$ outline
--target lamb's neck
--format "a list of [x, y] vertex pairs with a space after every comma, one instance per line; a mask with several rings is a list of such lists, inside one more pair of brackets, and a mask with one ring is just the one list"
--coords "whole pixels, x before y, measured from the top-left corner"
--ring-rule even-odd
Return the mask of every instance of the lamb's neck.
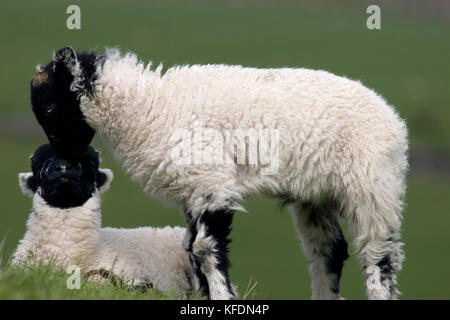
[[97, 193], [81, 206], [73, 208], [63, 209], [51, 207], [36, 193], [33, 199], [33, 210], [28, 220], [27, 225], [28, 228], [25, 240], [29, 240], [35, 247], [39, 251], [35, 254], [54, 255], [56, 259], [63, 260], [68, 263], [79, 263], [83, 265], [86, 261], [85, 259], [94, 251], [99, 237], [99, 230], [101, 226], [101, 213], [100, 200]]
[[94, 128], [98, 130], [112, 142], [122, 139], [128, 139], [122, 136], [127, 133], [127, 129], [131, 131], [143, 125], [148, 125], [155, 112], [152, 112], [160, 78], [160, 69], [153, 71], [150, 64], [146, 67], [139, 61], [135, 55], [129, 54], [122, 57], [116, 50], [111, 50], [106, 53], [103, 61], [97, 65], [96, 77], [95, 84], [94, 99], [83, 99], [82, 104], [89, 103], [82, 110], [87, 120]]
[[80, 107], [89, 125], [95, 129], [111, 146], [115, 151], [116, 155], [122, 160], [127, 168], [127, 159], [132, 156], [134, 160], [142, 156], [140, 146], [145, 145], [149, 147], [160, 144], [159, 138], [153, 130], [153, 123], [162, 121], [163, 113], [157, 108], [158, 90], [161, 81], [160, 68], [151, 71], [151, 65], [145, 67], [143, 63], [139, 62], [136, 56], [129, 54], [121, 57], [117, 52], [113, 51], [106, 54], [102, 63], [97, 66], [94, 97], [84, 96], [80, 97]]

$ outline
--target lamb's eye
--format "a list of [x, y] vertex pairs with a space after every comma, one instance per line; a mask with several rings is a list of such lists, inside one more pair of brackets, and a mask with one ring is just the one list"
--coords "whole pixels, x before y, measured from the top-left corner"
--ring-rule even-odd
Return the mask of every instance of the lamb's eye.
[[51, 114], [49, 113], [53, 112], [54, 108], [54, 106], [55, 105], [51, 104], [45, 107], [45, 111], [47, 114]]

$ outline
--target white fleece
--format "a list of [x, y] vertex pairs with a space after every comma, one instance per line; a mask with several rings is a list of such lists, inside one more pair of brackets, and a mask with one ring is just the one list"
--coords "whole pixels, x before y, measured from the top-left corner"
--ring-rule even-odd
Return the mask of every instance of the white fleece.
[[[375, 265], [387, 251], [397, 251], [398, 261], [394, 262], [399, 268], [402, 255], [398, 248], [388, 247], [385, 239], [398, 239], [405, 186], [405, 173], [407, 169], [407, 131], [404, 123], [393, 109], [378, 95], [358, 82], [326, 72], [298, 68], [262, 69], [223, 65], [197, 65], [171, 67], [161, 76], [161, 66], [154, 70], [140, 62], [133, 53], [122, 55], [115, 49], [107, 51], [104, 63], [97, 66], [94, 96], [81, 95], [81, 109], [88, 123], [105, 137], [128, 172], [148, 193], [166, 201], [190, 209], [194, 217], [207, 209], [212, 210], [226, 206], [242, 209], [240, 202], [245, 196], [263, 193], [274, 196], [285, 195], [297, 201], [319, 203], [327, 199], [333, 199], [338, 203], [343, 216], [348, 219], [364, 266]], [[261, 175], [261, 166], [229, 164], [180, 165], [171, 157], [181, 141], [173, 138], [173, 131], [179, 128], [184, 129], [192, 136], [196, 127], [212, 128], [224, 134], [229, 129], [274, 129], [279, 131], [279, 171], [272, 175]], [[233, 158], [234, 149], [226, 152]], [[380, 295], [372, 291], [374, 299]]]
[[[246, 195], [258, 193], [262, 190], [271, 194], [290, 193], [294, 199], [315, 199], [327, 192], [339, 198], [350, 196], [371, 201], [368, 190], [388, 187], [397, 195], [403, 191], [403, 173], [407, 165], [405, 154], [407, 147], [405, 124], [381, 97], [359, 83], [327, 72], [304, 69], [260, 69], [221, 65], [196, 65], [171, 68], [161, 77], [159, 67], [155, 72], [145, 66], [131, 53], [121, 56], [118, 51], [109, 50], [103, 65], [98, 66], [94, 97], [81, 96], [81, 109], [88, 123], [102, 134], [112, 146], [116, 154], [133, 177], [146, 191], [171, 203], [193, 205], [208, 193], [216, 191], [216, 202], [220, 202], [220, 198], [232, 196], [237, 200]], [[175, 165], [170, 155], [179, 141], [172, 141], [171, 136], [176, 128], [193, 130], [196, 125], [222, 130], [229, 129], [277, 129], [280, 133], [280, 171], [273, 175], [260, 175], [258, 170], [238, 170], [236, 165]]]
[[185, 228], [175, 227], [154, 228], [146, 227], [131, 229], [101, 228], [101, 214], [100, 199], [98, 193], [94, 194], [83, 206], [67, 209], [58, 209], [49, 206], [36, 192], [33, 198], [33, 209], [27, 222], [27, 230], [14, 254], [13, 264], [27, 263], [33, 265], [45, 264], [51, 261], [63, 267], [73, 264], [77, 265], [85, 272], [103, 269], [111, 271], [129, 284], [140, 285], [150, 282], [155, 288], [165, 291], [174, 291], [180, 293], [186, 293], [192, 289], [192, 280], [194, 276], [189, 261], [188, 255], [180, 245], [185, 233]]

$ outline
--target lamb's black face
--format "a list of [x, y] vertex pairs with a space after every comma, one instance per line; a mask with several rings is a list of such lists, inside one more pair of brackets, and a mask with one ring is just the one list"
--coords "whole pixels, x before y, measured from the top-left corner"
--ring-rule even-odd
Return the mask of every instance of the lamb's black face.
[[31, 102], [33, 111], [39, 123], [43, 128], [48, 138], [50, 143], [58, 153], [67, 158], [76, 159], [86, 152], [88, 146], [94, 136], [95, 132], [86, 122], [80, 109], [80, 103], [77, 94], [73, 89], [74, 74], [80, 80], [79, 85], [84, 88], [78, 90], [85, 90], [89, 93], [92, 93], [92, 87], [94, 80], [96, 56], [92, 53], [76, 55], [72, 48], [64, 48], [55, 53], [53, 60], [44, 67], [38, 67], [34, 76], [31, 82]]
[[67, 160], [57, 155], [51, 145], [47, 144], [37, 149], [31, 159], [32, 174], [25, 181], [27, 188], [35, 192], [39, 190], [41, 197], [51, 206], [61, 208], [69, 208], [83, 205], [92, 195], [96, 188], [100, 188], [104, 184], [107, 179], [105, 173], [99, 171], [99, 158], [98, 153], [90, 146], [84, 156], [76, 160]]

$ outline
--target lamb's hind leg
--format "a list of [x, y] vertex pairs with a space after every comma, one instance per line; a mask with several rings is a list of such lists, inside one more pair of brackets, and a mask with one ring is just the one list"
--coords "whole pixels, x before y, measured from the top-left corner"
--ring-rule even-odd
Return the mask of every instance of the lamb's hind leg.
[[399, 240], [400, 236], [400, 221], [398, 215], [394, 214], [382, 216], [381, 206], [378, 206], [378, 212], [371, 206], [366, 205], [371, 201], [367, 201], [365, 204], [355, 209], [353, 218], [349, 220], [349, 225], [355, 236], [355, 246], [360, 257], [365, 278], [368, 298], [377, 300], [382, 299], [397, 299], [399, 292], [396, 287], [397, 283], [396, 273], [400, 270], [404, 256], [402, 248], [402, 244]]
[[291, 208], [291, 211], [295, 226], [302, 243], [305, 253], [311, 261], [310, 270], [312, 281], [312, 299], [340, 299], [339, 291], [341, 274], [344, 262], [348, 257], [347, 245], [337, 219], [337, 210], [326, 206], [317, 206], [310, 204], [294, 203]]
[[234, 211], [227, 209], [212, 211], [205, 211], [200, 216], [195, 218], [191, 216], [188, 219], [188, 230], [183, 245], [185, 249], [189, 252], [191, 263], [196, 273], [198, 280], [198, 286], [203, 293], [213, 300], [228, 300], [234, 298], [236, 295], [235, 291], [231, 284], [228, 272], [229, 267], [228, 250], [228, 245], [230, 241], [228, 237], [231, 230], [231, 225]]
[[396, 287], [397, 283], [396, 274], [401, 268], [404, 257], [400, 235], [403, 201], [405, 193], [405, 180], [406, 160], [401, 146], [396, 150], [392, 151], [389, 158], [382, 158], [370, 163], [354, 163], [346, 178], [347, 184], [345, 188], [346, 196], [342, 200], [343, 213], [348, 221], [350, 229], [354, 236], [354, 244], [356, 251], [359, 256], [366, 281], [367, 295], [369, 299], [397, 299], [399, 293]]

